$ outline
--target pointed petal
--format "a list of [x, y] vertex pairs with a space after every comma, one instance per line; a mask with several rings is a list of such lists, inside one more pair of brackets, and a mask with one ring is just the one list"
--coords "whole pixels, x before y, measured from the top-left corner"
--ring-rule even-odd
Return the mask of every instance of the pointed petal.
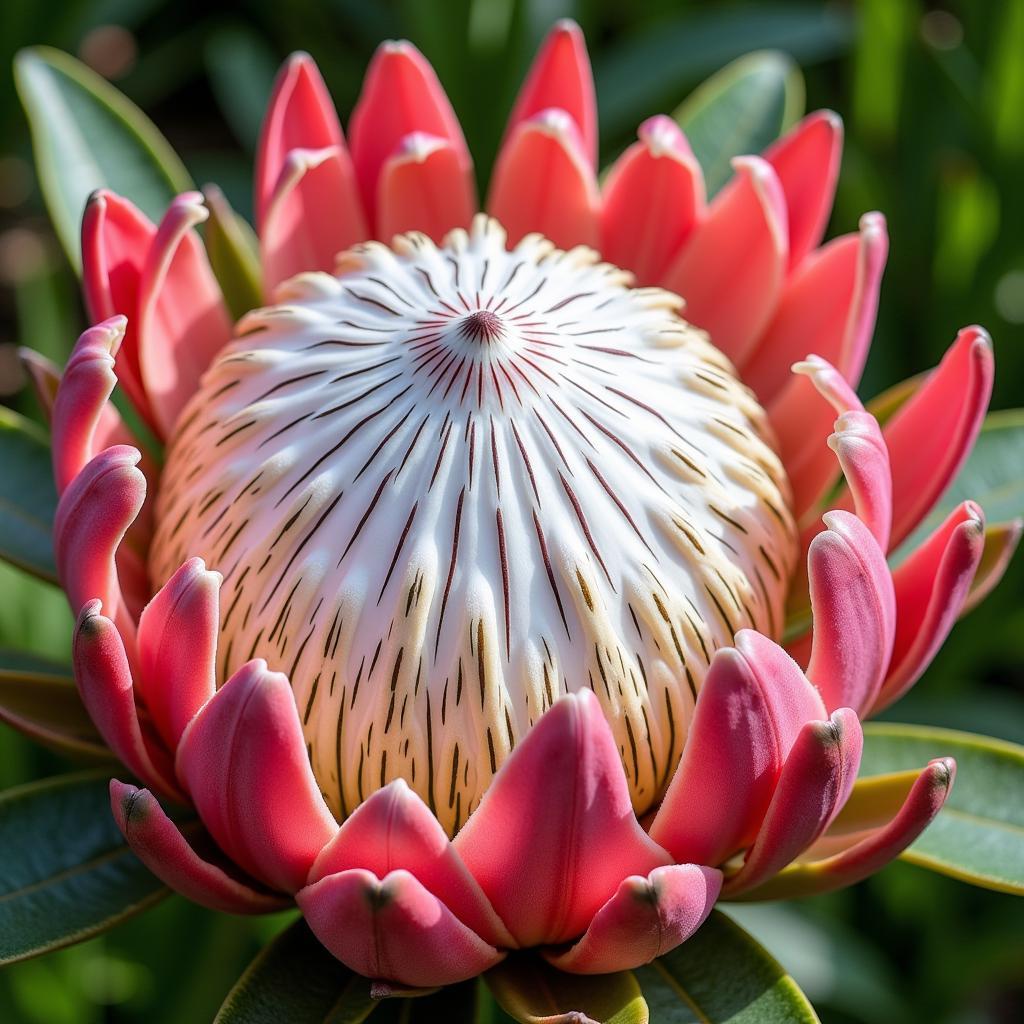
[[577, 245], [597, 246], [600, 198], [593, 172], [584, 159], [572, 119], [563, 111], [550, 108], [519, 124], [499, 153], [490, 185], [487, 209], [508, 232], [508, 246], [513, 246], [529, 233], [540, 232], [560, 248], [569, 249]]
[[1024, 527], [1024, 520], [1016, 519], [1009, 522], [993, 524], [986, 527], [984, 538], [984, 551], [967, 597], [960, 611], [961, 616], [965, 615], [985, 599], [1000, 582], [1019, 544]]
[[265, 663], [258, 660], [247, 663], [224, 684], [186, 727], [177, 750], [177, 773], [189, 791], [204, 823], [221, 848], [250, 874], [276, 889], [292, 893], [301, 888], [317, 855], [337, 829], [312, 775], [291, 688], [284, 674], [268, 671]]
[[718, 650], [700, 691], [681, 761], [650, 830], [651, 838], [670, 852], [676, 861], [719, 865], [754, 840], [792, 746], [805, 723], [827, 717], [821, 697], [788, 655], [769, 639], [751, 630], [741, 630], [734, 639], [735, 647]]
[[658, 867], [646, 877], [630, 876], [623, 881], [613, 897], [599, 910], [582, 938], [563, 953], [544, 951], [545, 958], [559, 969], [580, 974], [601, 974], [636, 968], [672, 950], [692, 935], [708, 917], [721, 890], [722, 876], [719, 870], [691, 864]]
[[640, 286], [656, 284], [690, 234], [705, 216], [705, 189], [702, 171], [684, 135], [672, 119], [664, 116], [655, 116], [644, 122], [638, 130], [639, 141], [626, 150], [610, 169], [603, 188], [601, 216], [601, 253], [608, 262], [633, 271]]
[[95, 323], [120, 314], [128, 318], [124, 339], [117, 354], [116, 375], [135, 408], [151, 427], [153, 423], [149, 400], [144, 388], [139, 362], [137, 329], [138, 299], [142, 271], [157, 231], [156, 226], [128, 200], [108, 190], [99, 190], [90, 196], [83, 215], [82, 234], [83, 288], [90, 319]]
[[290, 901], [280, 895], [261, 891], [234, 877], [221, 867], [201, 857], [149, 791], [114, 780], [110, 783], [111, 807], [116, 823], [133, 851], [153, 873], [172, 889], [204, 907], [228, 913], [245, 914], [265, 913], [286, 908]]
[[810, 599], [813, 611], [813, 647], [806, 675], [821, 693], [828, 712], [843, 707], [852, 708], [859, 714], [868, 712], [876, 699], [887, 671], [893, 647], [896, 620], [895, 599], [891, 575], [883, 552], [864, 524], [853, 514], [835, 510], [824, 517], [828, 528], [812, 541], [809, 552]]
[[260, 238], [265, 293], [270, 297], [280, 283], [301, 272], [316, 270], [332, 273], [338, 253], [368, 238], [369, 234], [359, 200], [355, 193], [353, 173], [348, 156], [339, 146], [318, 149], [294, 149], [289, 152], [282, 165], [281, 172], [269, 201]]
[[821, 249], [809, 254], [785, 282], [775, 314], [745, 363], [740, 367], [744, 381], [753, 388], [764, 405], [780, 401], [780, 416], [785, 413], [787, 388], [792, 387], [791, 365], [811, 352], [837, 367], [848, 382], [855, 383], [860, 379], [874, 328], [881, 282], [888, 251], [888, 238], [884, 216], [876, 212], [862, 216], [859, 232], [834, 239]]
[[491, 907], [479, 886], [455, 851], [447, 835], [428, 808], [403, 780], [396, 780], [374, 794], [357, 808], [318, 856], [309, 874], [309, 882], [314, 883], [327, 876], [358, 868], [384, 879], [391, 870], [401, 869], [409, 872], [431, 893], [447, 906], [460, 921], [491, 945], [511, 946], [513, 940]]
[[892, 546], [898, 545], [928, 513], [960, 468], [974, 444], [986, 412], [993, 385], [993, 356], [991, 339], [981, 327], [968, 327], [961, 331], [939, 365], [915, 393], [885, 425], [883, 432], [893, 467], [894, 505]]
[[398, 149], [403, 138], [414, 132], [420, 132], [440, 138], [450, 144], [464, 173], [470, 173], [472, 162], [461, 128], [449, 101], [432, 67], [422, 54], [408, 41], [382, 43], [371, 61], [349, 127], [353, 163], [365, 210], [370, 224], [376, 224], [379, 175], [385, 163]]
[[362, 976], [419, 987], [432, 987], [456, 983], [474, 977], [500, 961], [505, 955], [481, 939], [407, 871], [395, 870], [381, 880], [369, 871], [354, 869], [326, 877], [298, 891], [296, 899], [311, 929], [333, 955]]
[[60, 368], [50, 359], [41, 353], [27, 347], [18, 347], [18, 356], [31, 384], [33, 390], [48, 423], [52, 423], [53, 407], [61, 378]]
[[177, 802], [183, 802], [182, 794], [175, 782], [170, 755], [144, 731], [136, 708], [131, 671], [123, 642], [114, 623], [102, 613], [101, 601], [92, 600], [82, 608], [75, 629], [72, 655], [75, 678], [81, 698], [95, 725], [111, 749], [128, 768], [151, 788]]
[[730, 896], [755, 887], [782, 870], [822, 834], [850, 795], [860, 763], [863, 741], [860, 723], [852, 709], [844, 708], [834, 712], [828, 722], [809, 722], [801, 731], [787, 759], [762, 826], [739, 871], [725, 881], [723, 892]]
[[694, 231], [659, 283], [687, 300], [684, 315], [688, 321], [710, 332], [713, 343], [738, 365], [742, 365], [771, 318], [781, 294], [788, 257], [786, 202], [778, 178], [770, 165], [758, 157], [738, 157], [732, 162], [737, 174], [710, 205], [706, 218]]
[[468, 228], [477, 208], [475, 190], [471, 170], [450, 143], [443, 139], [417, 132], [405, 137], [394, 154], [383, 165], [378, 182], [378, 202], [377, 237], [387, 240], [400, 233], [415, 230], [424, 232], [439, 245], [447, 233], [456, 227]]
[[623, 878], [632, 874], [645, 874], [669, 861], [668, 855], [646, 836], [634, 816], [619, 754], [597, 698], [588, 690], [561, 698], [539, 720], [502, 767], [453, 844], [520, 946], [563, 942], [582, 933], [600, 907], [614, 894]]
[[552, 28], [542, 45], [521, 88], [509, 119], [503, 142], [507, 142], [519, 125], [545, 109], [560, 108], [571, 116], [579, 133], [581, 152], [592, 168], [596, 168], [598, 147], [597, 107], [592, 73], [583, 33], [574, 21], [564, 18]]
[[183, 193], [172, 202], [160, 225], [145, 264], [139, 286], [138, 349], [140, 370], [160, 437], [167, 438], [182, 407], [195, 392], [200, 378], [214, 356], [231, 337], [232, 325], [202, 245], [194, 228], [209, 216], [200, 193]]
[[202, 559], [194, 558], [187, 561], [158, 592], [141, 614], [138, 631], [138, 693], [169, 749], [175, 749], [186, 725], [215, 691], [215, 660], [219, 621], [219, 601], [220, 573], [207, 571]]
[[843, 128], [841, 118], [830, 110], [819, 110], [808, 115], [764, 153], [764, 157], [775, 169], [786, 197], [790, 244], [790, 267], [796, 267], [806, 255], [820, 243], [830, 214], [840, 167], [843, 141]]
[[895, 642], [888, 675], [871, 713], [876, 713], [894, 702], [910, 689], [930, 663], [948, 635], [966, 600], [982, 556], [984, 545], [984, 514], [973, 502], [965, 502], [956, 508], [926, 541], [893, 571], [897, 614]]

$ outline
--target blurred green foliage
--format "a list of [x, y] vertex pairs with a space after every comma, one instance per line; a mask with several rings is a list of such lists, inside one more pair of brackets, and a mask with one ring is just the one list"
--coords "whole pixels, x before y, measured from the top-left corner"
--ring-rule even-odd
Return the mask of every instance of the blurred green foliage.
[[[575, 16], [588, 35], [597, 81], [605, 162], [622, 150], [643, 117], [673, 110], [699, 82], [733, 58], [771, 47], [788, 53], [804, 70], [808, 108], [832, 107], [846, 119], [847, 145], [831, 232], [851, 231], [864, 211], [880, 208], [889, 220], [891, 247], [874, 346], [862, 390], [865, 397], [937, 361], [960, 325], [983, 322], [994, 335], [998, 369], [994, 408], [1022, 405], [1024, 302], [1024, 0], [963, 0], [936, 5], [914, 0], [740, 4], [729, 2], [558, 0], [238, 0], [220, 5], [194, 0], [6, 0], [0, 7], [0, 63], [5, 69], [21, 46], [45, 43], [67, 50], [99, 70], [149, 113], [174, 144], [196, 182], [217, 181], [237, 210], [249, 211], [251, 160], [270, 83], [279, 61], [292, 49], [307, 49], [318, 60], [344, 117], [350, 111], [372, 49], [385, 37], [409, 37], [431, 58], [459, 113], [484, 183], [513, 97], [536, 44], [555, 17]], [[794, 905], [743, 907], [736, 914], [795, 974], [828, 1024], [979, 1024], [1024, 1020], [1024, 918], [1016, 901], [897, 864], [854, 889]], [[255, 922], [210, 914], [174, 897], [104, 937], [0, 972], [0, 1020], [38, 1024], [145, 1021], [154, 1024], [207, 1021], [261, 942], [288, 921], [287, 915]], [[62, 362], [84, 322], [77, 286], [45, 216], [31, 167], [28, 134], [8, 71], [0, 75], [0, 401], [38, 418], [13, 352], [25, 343]], [[1024, 742], [1024, 564], [1020, 558], [996, 593], [960, 625], [919, 688], [887, 717], [964, 728]], [[56, 589], [0, 565], [0, 644], [67, 657], [71, 619]], [[0, 726], [0, 782], [4, 787], [65, 768], [61, 761]]]

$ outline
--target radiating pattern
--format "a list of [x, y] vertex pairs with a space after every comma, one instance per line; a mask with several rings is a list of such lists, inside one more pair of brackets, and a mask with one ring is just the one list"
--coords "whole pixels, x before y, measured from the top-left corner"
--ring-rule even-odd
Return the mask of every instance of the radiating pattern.
[[454, 231], [440, 248], [419, 234], [358, 246], [342, 257], [339, 275], [305, 274], [282, 287], [277, 306], [251, 313], [209, 371], [175, 429], [160, 489], [150, 567], [153, 579], [165, 579], [188, 556], [199, 555], [223, 574], [219, 668], [222, 680], [245, 659], [260, 655], [291, 678], [316, 779], [339, 819], [392, 778], [405, 778], [451, 833], [465, 821], [519, 737], [560, 694], [585, 685], [595, 692], [614, 732], [637, 812], [648, 810], [661, 795], [682, 750], [696, 695], [714, 651], [746, 625], [777, 638], [786, 586], [797, 551], [784, 472], [767, 439], [764, 413], [705, 334], [679, 319], [680, 299], [657, 289], [630, 289], [630, 277], [582, 248], [563, 253], [535, 235], [508, 252], [498, 223], [478, 216], [470, 232]]

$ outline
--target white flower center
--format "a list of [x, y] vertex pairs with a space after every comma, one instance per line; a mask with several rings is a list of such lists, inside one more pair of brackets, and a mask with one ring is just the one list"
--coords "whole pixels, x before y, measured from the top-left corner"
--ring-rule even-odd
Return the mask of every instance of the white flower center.
[[223, 574], [219, 671], [222, 679], [250, 657], [262, 657], [291, 678], [316, 778], [339, 818], [396, 776], [406, 778], [452, 833], [464, 822], [516, 742], [561, 693], [589, 687], [598, 695], [618, 741], [635, 808], [642, 813], [661, 796], [682, 749], [697, 693], [714, 652], [745, 625], [778, 636], [786, 587], [797, 550], [784, 471], [765, 437], [765, 414], [706, 335], [679, 319], [680, 299], [657, 289], [630, 289], [630, 277], [582, 248], [563, 253], [536, 235], [507, 252], [503, 229], [483, 216], [438, 247], [418, 233], [356, 247], [341, 257], [338, 276], [304, 274], [283, 286], [277, 306], [250, 313], [208, 372], [171, 438], [161, 485], [150, 567], [154, 581], [166, 579], [188, 556], [199, 555]]

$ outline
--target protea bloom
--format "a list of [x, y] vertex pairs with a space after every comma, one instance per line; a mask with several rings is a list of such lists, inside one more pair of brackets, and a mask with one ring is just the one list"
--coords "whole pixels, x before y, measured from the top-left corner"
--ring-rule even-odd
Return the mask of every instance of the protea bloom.
[[[842, 128], [832, 113], [812, 114], [763, 155], [737, 159], [735, 177], [708, 205], [699, 167], [674, 122], [654, 117], [597, 188], [594, 95], [579, 29], [561, 23], [546, 41], [513, 111], [483, 214], [478, 215], [469, 154], [451, 107], [427, 62], [409, 43], [385, 44], [374, 59], [350, 126], [350, 151], [313, 61], [300, 54], [284, 66], [265, 121], [255, 193], [267, 305], [232, 323], [194, 227], [207, 216], [200, 195], [179, 196], [157, 228], [121, 196], [96, 194], [82, 226], [86, 295], [97, 324], [81, 337], [52, 401], [59, 571], [78, 620], [73, 659], [81, 695], [109, 745], [148, 789], [112, 783], [113, 812], [133, 849], [166, 883], [207, 906], [252, 913], [295, 900], [324, 945], [356, 971], [402, 985], [431, 986], [471, 977], [519, 947], [536, 947], [559, 968], [584, 973], [635, 967], [688, 938], [717, 899], [824, 890], [863, 878], [908, 845], [940, 808], [954, 777], [949, 759], [925, 766], [890, 821], [848, 802], [861, 758], [860, 718], [897, 699], [920, 675], [968, 599], [983, 546], [982, 510], [967, 502], [893, 572], [885, 559], [931, 508], [972, 445], [991, 391], [992, 349], [981, 328], [963, 330], [942, 363], [881, 427], [854, 394], [870, 341], [887, 241], [882, 215], [865, 215], [859, 232], [820, 246], [838, 170]], [[161, 466], [141, 453], [108, 398], [118, 380], [167, 453]], [[180, 831], [152, 794], [194, 807], [212, 843]]]

